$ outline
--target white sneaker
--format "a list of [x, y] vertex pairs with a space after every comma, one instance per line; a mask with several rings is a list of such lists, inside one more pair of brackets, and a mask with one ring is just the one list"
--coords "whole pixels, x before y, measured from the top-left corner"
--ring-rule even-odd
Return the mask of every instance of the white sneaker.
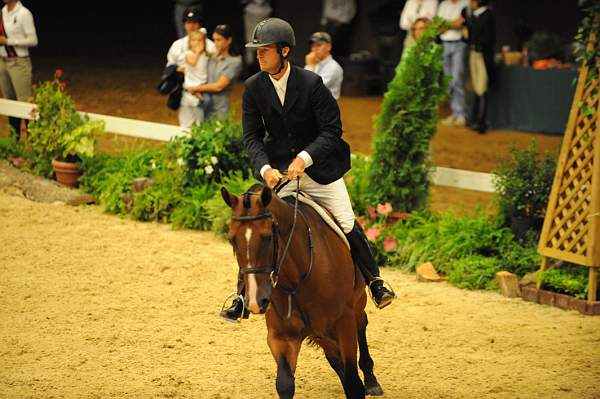
[[466, 120], [464, 116], [457, 116], [459, 117], [455, 117], [453, 121], [453, 126], [458, 127], [465, 127], [466, 125]]
[[453, 126], [455, 122], [454, 123], [455, 119], [454, 115], [451, 115], [441, 120], [441, 124], [444, 126]]

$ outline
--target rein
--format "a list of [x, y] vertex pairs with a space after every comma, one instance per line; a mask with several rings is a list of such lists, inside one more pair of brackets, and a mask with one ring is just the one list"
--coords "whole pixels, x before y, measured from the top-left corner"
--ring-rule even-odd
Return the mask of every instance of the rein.
[[[312, 231], [304, 214], [298, 209], [299, 181], [299, 177], [296, 181], [297, 185], [295, 194], [294, 209], [292, 226], [282, 255], [278, 260], [280, 230], [278, 225], [271, 212], [267, 211], [259, 215], [237, 216], [232, 216], [232, 220], [244, 223], [270, 218], [272, 221], [272, 234], [273, 248], [272, 265], [270, 266], [249, 268], [242, 270], [242, 274], [270, 274], [271, 283], [273, 288], [279, 288], [288, 298], [288, 311], [285, 319], [280, 315], [281, 319], [288, 320], [291, 318], [292, 306], [292, 297], [295, 296], [301, 285], [311, 273], [313, 266], [313, 244]], [[294, 289], [290, 290], [284, 288], [278, 284], [281, 268], [286, 257], [295, 231], [298, 213], [299, 212], [307, 227], [307, 234], [309, 250], [309, 265], [307, 273], [304, 274]], [[277, 193], [292, 180], [288, 180], [283, 183], [277, 185], [274, 190]], [[254, 193], [247, 193], [246, 194], [251, 195]]]

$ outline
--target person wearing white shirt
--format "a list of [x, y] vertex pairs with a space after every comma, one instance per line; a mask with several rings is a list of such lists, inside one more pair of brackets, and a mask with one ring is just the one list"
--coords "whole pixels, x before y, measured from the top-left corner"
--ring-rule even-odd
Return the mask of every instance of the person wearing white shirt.
[[400, 28], [406, 32], [403, 49], [403, 52], [415, 42], [415, 39], [412, 33], [411, 29], [416, 21], [424, 18], [431, 21], [436, 14], [438, 5], [438, 0], [408, 0], [405, 5], [401, 14], [399, 24]]
[[[27, 101], [32, 92], [32, 67], [28, 48], [37, 46], [38, 40], [32, 14], [19, 0], [5, 0], [5, 6], [1, 8], [0, 29], [0, 90], [4, 98], [22, 101]], [[21, 119], [10, 117], [9, 122], [18, 142], [21, 126]]]
[[452, 114], [443, 120], [441, 124], [459, 127], [465, 127], [466, 121], [465, 88], [467, 55], [468, 53], [468, 45], [463, 39], [462, 31], [465, 21], [464, 15], [468, 6], [467, 0], [443, 0], [439, 7], [437, 15], [450, 23], [451, 27], [440, 36], [443, 44], [443, 64], [445, 76], [446, 75], [451, 77], [450, 88], [450, 106]]
[[316, 32], [311, 35], [309, 42], [311, 46], [311, 52], [306, 55], [305, 60], [306, 63], [305, 68], [316, 73], [321, 77], [325, 86], [329, 89], [336, 100], [339, 100], [343, 78], [343, 70], [339, 63], [332, 58], [331, 51], [332, 48], [331, 37], [327, 32]]
[[[203, 26], [200, 14], [198, 10], [190, 8], [185, 11], [183, 18], [184, 24], [184, 29], [187, 35], [173, 42], [167, 53], [167, 65], [172, 65], [174, 64], [179, 66], [185, 64], [185, 54], [189, 47], [189, 32], [200, 30]], [[214, 42], [207, 38], [206, 41], [206, 51], [210, 53], [216, 53], [216, 48]]]

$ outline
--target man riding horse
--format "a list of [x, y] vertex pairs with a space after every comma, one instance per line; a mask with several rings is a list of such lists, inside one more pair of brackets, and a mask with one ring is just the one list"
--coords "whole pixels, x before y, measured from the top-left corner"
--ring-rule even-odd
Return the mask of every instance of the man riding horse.
[[[251, 158], [255, 175], [273, 189], [283, 178], [282, 171], [287, 170], [287, 177], [291, 180], [299, 178], [299, 188], [320, 205], [329, 210], [342, 229], [350, 244], [352, 257], [359, 266], [369, 286], [375, 306], [381, 308], [390, 304], [396, 295], [385, 286], [369, 244], [360, 226], [356, 221], [343, 176], [351, 167], [349, 145], [341, 138], [342, 128], [338, 104], [317, 74], [292, 65], [288, 60], [292, 48], [296, 43], [293, 28], [285, 21], [278, 18], [270, 18], [261, 22], [255, 27], [251, 41], [245, 47], [257, 48], [257, 56], [261, 71], [246, 80], [244, 89], [242, 108], [243, 132], [245, 148]], [[236, 298], [231, 307], [220, 312], [223, 318], [233, 321], [243, 317], [244, 305], [241, 298]], [[287, 184], [279, 194], [280, 198], [292, 194], [297, 184]], [[242, 295], [244, 288], [241, 273], [238, 277], [238, 293]]]

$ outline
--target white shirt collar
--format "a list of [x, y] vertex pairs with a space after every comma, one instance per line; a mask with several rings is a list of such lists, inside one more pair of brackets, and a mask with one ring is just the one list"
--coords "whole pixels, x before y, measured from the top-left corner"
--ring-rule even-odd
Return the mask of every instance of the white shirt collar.
[[473, 15], [478, 17], [480, 15], [486, 11], [487, 10], [487, 6], [484, 6], [479, 8], [473, 12]]
[[290, 73], [291, 67], [291, 65], [288, 61], [287, 64], [286, 70], [283, 75], [279, 80], [274, 79], [272, 75], [270, 74], [269, 73], [269, 77], [271, 81], [277, 90], [278, 89], [283, 90], [284, 94], [287, 88], [287, 84]]
[[282, 106], [284, 105], [285, 97], [289, 75], [290, 75], [291, 65], [288, 61], [286, 69], [283, 75], [279, 80], [275, 80], [269, 73], [269, 77], [274, 86], [277, 95], [279, 99]]

